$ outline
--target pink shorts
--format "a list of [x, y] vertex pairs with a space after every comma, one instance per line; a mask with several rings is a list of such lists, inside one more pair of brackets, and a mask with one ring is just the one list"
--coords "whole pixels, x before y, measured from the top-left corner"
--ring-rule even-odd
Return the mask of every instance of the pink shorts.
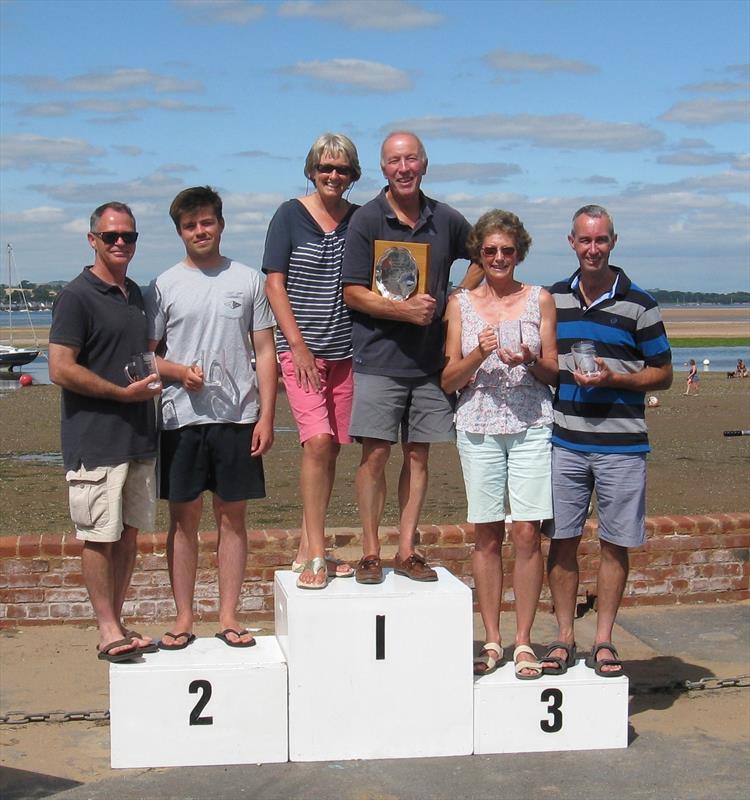
[[342, 444], [352, 443], [353, 439], [348, 434], [352, 406], [353, 392], [352, 359], [334, 360], [316, 358], [315, 362], [321, 378], [321, 391], [306, 391], [297, 385], [291, 352], [281, 352], [279, 356], [283, 380], [291, 410], [299, 430], [301, 444], [317, 434], [331, 434], [335, 442]]

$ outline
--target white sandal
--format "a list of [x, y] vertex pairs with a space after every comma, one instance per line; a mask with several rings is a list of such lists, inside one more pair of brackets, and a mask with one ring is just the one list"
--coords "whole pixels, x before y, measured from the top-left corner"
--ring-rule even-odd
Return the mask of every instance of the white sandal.
[[[334, 573], [332, 576], [329, 571], [328, 578], [346, 578], [353, 577], [355, 573], [354, 568], [349, 564], [337, 558], [326, 556], [325, 558], [327, 569], [329, 569], [329, 565], [334, 565]], [[300, 573], [304, 570], [306, 562], [298, 562], [293, 559], [291, 566], [291, 571], [295, 573]]]
[[310, 590], [320, 590], [326, 588], [328, 581], [328, 573], [325, 559], [320, 557], [316, 557], [307, 561], [303, 565], [302, 573], [307, 569], [310, 569], [316, 577], [322, 569], [325, 579], [323, 583], [308, 583], [302, 582], [302, 575], [301, 573], [296, 582], [298, 588]]
[[[523, 644], [515, 646], [513, 657], [515, 666], [515, 675], [518, 680], [535, 680], [542, 677], [543, 673], [543, 668], [542, 663], [537, 660], [528, 660], [519, 661], [517, 657], [521, 654], [527, 654], [532, 656], [536, 659], [536, 655], [530, 646]], [[521, 675], [521, 671], [526, 669], [531, 670], [535, 673], [531, 675]]]
[[[489, 642], [484, 644], [480, 651], [480, 655], [474, 659], [474, 675], [480, 676], [489, 674], [494, 671], [503, 659], [503, 648], [499, 643]], [[497, 659], [488, 652], [493, 651], [498, 653]], [[486, 669], [477, 671], [477, 667], [485, 666]]]

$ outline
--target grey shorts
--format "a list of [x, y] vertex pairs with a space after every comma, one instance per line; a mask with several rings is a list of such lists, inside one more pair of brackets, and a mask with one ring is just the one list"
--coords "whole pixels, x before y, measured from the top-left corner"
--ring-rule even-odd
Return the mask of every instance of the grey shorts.
[[354, 372], [354, 398], [349, 434], [356, 439], [369, 438], [383, 440], [395, 443], [399, 441], [418, 443], [447, 442], [455, 441], [452, 400], [440, 387], [438, 374], [421, 378], [398, 378]]
[[554, 523], [545, 527], [544, 532], [552, 539], [574, 538], [581, 535], [586, 521], [592, 490], [596, 489], [599, 536], [606, 541], [625, 548], [642, 546], [646, 539], [645, 526], [646, 454], [585, 453], [552, 446], [552, 482]]

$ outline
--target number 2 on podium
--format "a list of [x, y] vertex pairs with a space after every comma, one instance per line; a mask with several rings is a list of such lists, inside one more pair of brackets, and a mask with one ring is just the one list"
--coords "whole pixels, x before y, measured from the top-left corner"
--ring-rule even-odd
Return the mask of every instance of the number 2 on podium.
[[194, 694], [201, 692], [201, 696], [191, 711], [189, 717], [189, 725], [213, 725], [213, 716], [201, 716], [201, 713], [210, 700], [212, 693], [212, 688], [211, 683], [207, 680], [194, 680], [189, 685], [189, 693]]
[[563, 725], [563, 717], [561, 709], [563, 700], [562, 690], [554, 688], [542, 690], [540, 701], [544, 703], [549, 703], [547, 710], [552, 719], [541, 719], [540, 726], [542, 731], [548, 733], [554, 733], [560, 731]]

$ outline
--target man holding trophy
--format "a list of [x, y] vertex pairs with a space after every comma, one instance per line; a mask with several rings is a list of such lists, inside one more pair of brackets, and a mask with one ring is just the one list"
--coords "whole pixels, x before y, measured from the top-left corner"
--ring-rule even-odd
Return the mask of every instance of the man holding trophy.
[[359, 583], [377, 584], [383, 580], [378, 531], [386, 496], [385, 469], [393, 444], [402, 439], [403, 459], [398, 488], [399, 506], [399, 548], [393, 564], [396, 572], [418, 581], [435, 581], [437, 575], [414, 550], [416, 528], [427, 491], [429, 443], [455, 440], [452, 401], [440, 388], [439, 373], [443, 365], [443, 336], [442, 323], [451, 266], [456, 259], [467, 259], [466, 242], [471, 227], [461, 214], [445, 204], [426, 197], [419, 189], [429, 161], [419, 137], [407, 131], [388, 134], [381, 147], [381, 168], [388, 184], [379, 195], [353, 214], [347, 236], [342, 275], [345, 302], [353, 311], [354, 398], [350, 434], [362, 442], [362, 456], [355, 483], [363, 532], [363, 555], [355, 574]]

